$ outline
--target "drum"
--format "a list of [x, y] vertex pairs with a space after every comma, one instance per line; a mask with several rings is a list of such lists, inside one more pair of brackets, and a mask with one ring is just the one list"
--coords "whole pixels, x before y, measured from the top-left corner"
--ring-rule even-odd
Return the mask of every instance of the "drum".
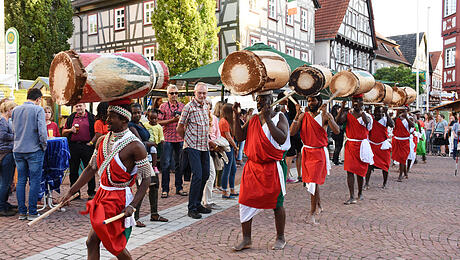
[[413, 88], [409, 87], [402, 87], [406, 93], [406, 97], [405, 104], [408, 105], [412, 103], [416, 100], [417, 96], [417, 94], [415, 90]]
[[290, 68], [284, 58], [274, 52], [264, 51], [255, 51], [253, 52], [245, 50], [234, 52], [227, 56], [222, 66], [221, 75], [221, 80], [224, 86], [234, 94], [241, 95], [247, 95], [255, 92], [282, 88], [289, 80], [290, 72]]
[[322, 66], [318, 65], [314, 65], [308, 66], [309, 65], [304, 65], [295, 69], [292, 73], [289, 80], [289, 85], [294, 87], [295, 91], [299, 94], [306, 96], [314, 95], [318, 93], [323, 89], [329, 86], [332, 78], [332, 74], [330, 70]]
[[82, 53], [78, 54], [74, 51], [65, 51], [57, 54], [51, 63], [49, 79], [50, 85], [50, 90], [53, 101], [60, 105], [74, 105], [78, 103], [97, 102], [109, 101], [121, 98], [129, 98], [133, 99], [142, 97], [146, 95], [154, 88], [166, 88], [169, 78], [169, 72], [167, 67], [162, 61], [156, 61], [152, 62], [140, 54], [134, 53]]
[[331, 82], [329, 86], [332, 93], [338, 97], [346, 97], [354, 95], [361, 94], [365, 93], [369, 91], [374, 87], [375, 81], [374, 77], [370, 73], [363, 71], [342, 71], [335, 74], [332, 78]]
[[384, 84], [380, 82], [376, 82], [373, 88], [369, 91], [363, 94], [363, 100], [366, 102], [378, 103], [391, 104], [392, 99], [393, 95], [393, 92], [390, 86]]
[[387, 105], [390, 105], [392, 103], [393, 95], [393, 91], [392, 87], [388, 86], [390, 85], [383, 84], [385, 88], [385, 95], [382, 101], [380, 101]]
[[392, 103], [391, 101], [392, 106], [399, 107], [404, 106], [406, 99], [406, 95], [407, 95], [405, 90], [401, 88], [397, 87], [392, 87], [393, 92]]

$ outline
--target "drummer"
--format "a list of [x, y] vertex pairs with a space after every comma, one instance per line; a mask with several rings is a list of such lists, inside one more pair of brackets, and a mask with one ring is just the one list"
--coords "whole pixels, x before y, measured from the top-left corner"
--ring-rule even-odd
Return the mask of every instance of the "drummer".
[[395, 126], [393, 132], [392, 145], [393, 149], [392, 154], [392, 159], [399, 163], [399, 176], [397, 181], [401, 182], [403, 177], [408, 178], [408, 171], [406, 163], [408, 159], [410, 152], [410, 129], [414, 127], [414, 123], [409, 119], [408, 114], [408, 107], [406, 107], [397, 111], [397, 115], [395, 119], [394, 118]]
[[345, 205], [356, 204], [357, 201], [354, 195], [354, 175], [357, 175], [358, 191], [358, 196], [359, 200], [363, 200], [362, 190], [363, 186], [363, 177], [365, 177], [368, 169], [368, 165], [373, 163], [373, 154], [368, 140], [369, 132], [372, 128], [373, 120], [370, 115], [363, 111], [363, 94], [352, 96], [352, 110], [346, 114], [343, 113], [345, 106], [345, 102], [344, 100], [336, 118], [338, 124], [346, 123], [346, 132], [347, 140], [345, 148], [344, 168], [347, 172], [347, 180], [350, 196], [348, 200], [344, 202]]
[[375, 106], [374, 111], [374, 121], [372, 128], [369, 133], [369, 141], [371, 145], [372, 151], [374, 155], [374, 164], [370, 165], [368, 168], [364, 190], [369, 189], [369, 182], [372, 171], [377, 168], [382, 170], [383, 178], [383, 182], [382, 189], [385, 189], [388, 177], [388, 173], [391, 160], [391, 145], [389, 141], [388, 131], [388, 127], [394, 128], [394, 122], [388, 114], [388, 107]]

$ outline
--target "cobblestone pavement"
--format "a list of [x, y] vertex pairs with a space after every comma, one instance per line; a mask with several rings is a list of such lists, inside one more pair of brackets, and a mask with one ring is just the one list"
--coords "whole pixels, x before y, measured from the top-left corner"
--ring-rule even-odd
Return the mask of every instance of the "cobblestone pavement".
[[[171, 222], [179, 220], [188, 224], [174, 232], [164, 233], [154, 240], [144, 237], [148, 242], [135, 247], [129, 245], [143, 239], [136, 234], [128, 244], [134, 259], [166, 258], [171, 259], [236, 259], [240, 258], [269, 259], [315, 259], [358, 258], [443, 259], [460, 258], [460, 199], [459, 192], [460, 176], [453, 176], [455, 165], [453, 159], [436, 157], [428, 157], [428, 164], [415, 164], [409, 175], [409, 179], [400, 183], [396, 182], [397, 174], [395, 167], [391, 168], [387, 189], [382, 191], [379, 187], [382, 181], [380, 170], [376, 170], [372, 176], [370, 189], [364, 193], [364, 200], [355, 205], [346, 206], [342, 203], [347, 199], [346, 175], [341, 166], [334, 166], [330, 175], [321, 189], [321, 198], [324, 211], [318, 218], [320, 225], [313, 226], [304, 222], [309, 209], [310, 202], [305, 189], [300, 183], [288, 184], [288, 192], [285, 202], [287, 220], [285, 233], [288, 243], [284, 251], [274, 251], [270, 249], [275, 239], [274, 218], [272, 211], [268, 209], [253, 219], [253, 248], [235, 254], [230, 248], [242, 237], [237, 205], [199, 221], [189, 222], [179, 218]], [[80, 248], [89, 229], [89, 217], [79, 215], [78, 211], [83, 209], [83, 200], [67, 208], [67, 212], [53, 214], [46, 220], [32, 227], [28, 227], [24, 222], [19, 222], [16, 217], [0, 218], [2, 227], [0, 249], [3, 258], [8, 259], [35, 256], [41, 252], [80, 239]], [[174, 195], [167, 199], [160, 199], [159, 206], [162, 211], [179, 207], [186, 202], [186, 198]], [[148, 203], [145, 199], [140, 215], [148, 215]], [[15, 201], [14, 197], [9, 201]]]

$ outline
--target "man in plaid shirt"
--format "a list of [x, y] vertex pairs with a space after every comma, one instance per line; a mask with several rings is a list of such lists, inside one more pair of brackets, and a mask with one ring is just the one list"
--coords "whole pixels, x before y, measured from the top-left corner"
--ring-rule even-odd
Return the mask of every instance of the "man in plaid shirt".
[[162, 147], [161, 161], [162, 179], [161, 183], [162, 187], [162, 191], [161, 198], [167, 198], [169, 193], [170, 175], [171, 164], [172, 158], [174, 158], [175, 166], [174, 165], [175, 173], [175, 180], [176, 194], [183, 196], [189, 195], [182, 188], [183, 181], [182, 179], [183, 175], [179, 168], [180, 158], [179, 156], [182, 150], [183, 142], [183, 138], [176, 131], [177, 123], [184, 106], [184, 104], [178, 101], [178, 88], [174, 85], [169, 85], [167, 89], [168, 102], [161, 104], [159, 108], [161, 112], [158, 116], [159, 121], [158, 123], [163, 126], [163, 129], [165, 141]]
[[200, 82], [195, 85], [194, 93], [195, 97], [184, 108], [178, 123], [177, 130], [180, 136], [184, 136], [184, 148], [188, 155], [192, 176], [189, 199], [188, 210], [188, 216], [198, 220], [203, 216], [199, 213], [207, 214], [211, 213], [211, 209], [206, 208], [201, 205], [201, 200], [206, 182], [209, 176], [210, 163], [209, 148], [209, 126], [208, 105], [206, 101], [207, 91], [207, 84]]

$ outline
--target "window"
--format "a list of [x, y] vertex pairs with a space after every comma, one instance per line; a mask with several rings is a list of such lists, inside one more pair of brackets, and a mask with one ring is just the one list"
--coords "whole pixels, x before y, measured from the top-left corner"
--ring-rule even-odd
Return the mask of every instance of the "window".
[[305, 51], [302, 51], [301, 54], [301, 60], [307, 62], [309, 62], [309, 53]]
[[341, 49], [340, 44], [336, 44], [335, 48], [336, 50], [336, 57], [335, 57], [337, 61], [340, 61], [340, 57]]
[[88, 15], [88, 35], [92, 35], [97, 34], [98, 29], [97, 14], [90, 14], [92, 15]]
[[150, 45], [152, 46], [145, 46], [143, 50], [143, 54], [148, 60], [153, 61], [155, 60], [155, 45]]
[[381, 44], [385, 51], [388, 52], [390, 51], [388, 49], [383, 42]]
[[306, 9], [301, 8], [301, 14], [300, 12], [301, 16], [300, 18], [301, 22], [301, 30], [307, 31], [308, 29], [308, 13]]
[[287, 5], [286, 7], [286, 24], [290, 26], [294, 26], [294, 15], [289, 15], [287, 9]]
[[144, 19], [144, 25], [151, 25], [152, 23], [152, 19], [155, 6], [155, 2], [153, 1], [147, 1], [143, 3]]
[[453, 47], [445, 49], [445, 67], [451, 67], [455, 66], [455, 57], [456, 47]]
[[277, 50], [277, 43], [276, 42], [268, 41], [268, 45]]
[[260, 38], [255, 36], [252, 36], [251, 34], [250, 39], [249, 46], [252, 46], [256, 43], [260, 42]]
[[249, 0], [249, 9], [252, 11], [257, 11], [257, 0]]
[[401, 56], [401, 54], [399, 50], [395, 47], [393, 47], [393, 49], [398, 56]]
[[123, 7], [121, 8], [114, 9], [114, 18], [115, 30], [121, 30], [125, 29], [125, 8]]
[[276, 0], [268, 0], [268, 17], [275, 20], [277, 19], [277, 13], [276, 15], [277, 9], [276, 4]]
[[455, 13], [456, 11], [456, 5], [458, 0], [444, 0], [444, 17], [446, 17]]
[[286, 47], [286, 54], [292, 56], [294, 56], [294, 49], [290, 47]]

